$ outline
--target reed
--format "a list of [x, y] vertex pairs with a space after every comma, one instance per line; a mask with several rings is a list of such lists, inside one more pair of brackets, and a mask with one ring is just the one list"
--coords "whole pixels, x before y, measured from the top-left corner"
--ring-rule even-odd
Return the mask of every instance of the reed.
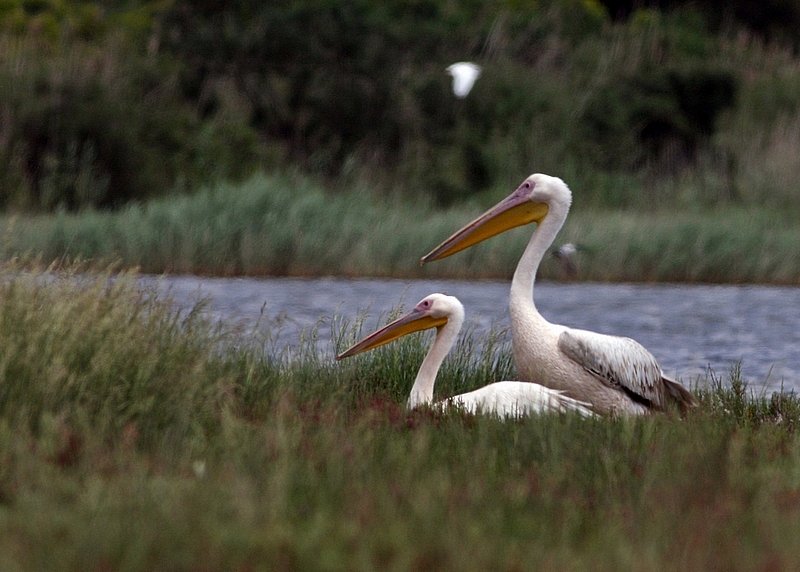
[[[424, 346], [424, 337], [410, 338], [337, 365], [305, 345], [291, 357], [269, 351], [269, 339], [252, 338], [202, 320], [202, 307], [181, 315], [151, 292], [139, 290], [133, 274], [89, 275], [74, 266], [67, 273], [5, 264], [0, 285], [0, 567], [5, 570], [79, 569], [152, 570], [241, 569], [578, 568], [793, 569], [800, 565], [798, 478], [800, 471], [800, 402], [794, 394], [753, 395], [735, 368], [725, 377], [710, 376], [698, 389], [701, 405], [684, 419], [661, 416], [642, 419], [585, 419], [570, 415], [537, 417], [509, 423], [451, 412], [406, 411], [402, 405]], [[447, 360], [440, 391], [464, 390], [509, 373], [505, 345], [468, 339]], [[337, 348], [358, 335], [361, 323], [334, 320]]]
[[[442, 211], [423, 201], [406, 201], [394, 196], [381, 196], [358, 189], [327, 191], [306, 177], [256, 175], [241, 185], [217, 183], [192, 195], [154, 201], [115, 212], [88, 211], [83, 213], [0, 219], [0, 255], [7, 258], [27, 253], [45, 261], [79, 259], [136, 267], [145, 272], [193, 273], [231, 275], [357, 275], [413, 277], [432, 276], [498, 278], [509, 277], [533, 227], [515, 230], [442, 262], [420, 268], [418, 259], [450, 234], [499, 199], [508, 189], [481, 197], [479, 201]], [[737, 206], [643, 210], [589, 210], [582, 201], [583, 187], [573, 187], [575, 207], [559, 240], [578, 242], [587, 248], [579, 256], [579, 279], [610, 281], [675, 281], [800, 283], [800, 256], [796, 247], [798, 222], [785, 211]], [[555, 261], [547, 259], [540, 270], [542, 278], [563, 278]]]

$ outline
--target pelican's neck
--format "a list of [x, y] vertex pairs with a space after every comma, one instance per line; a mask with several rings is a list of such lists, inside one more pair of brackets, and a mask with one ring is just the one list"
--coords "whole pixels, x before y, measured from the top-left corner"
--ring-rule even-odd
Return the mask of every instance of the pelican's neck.
[[534, 231], [518, 264], [512, 279], [510, 299], [510, 310], [512, 317], [524, 312], [530, 316], [531, 312], [537, 317], [541, 317], [536, 309], [534, 299], [534, 286], [537, 271], [547, 249], [552, 245], [566, 218], [568, 211], [568, 206], [554, 205]]
[[463, 321], [463, 316], [453, 316], [442, 326], [437, 329], [435, 339], [421, 365], [412, 388], [408, 402], [408, 407], [412, 408], [421, 405], [433, 403], [433, 394], [436, 377], [442, 363], [454, 344]]

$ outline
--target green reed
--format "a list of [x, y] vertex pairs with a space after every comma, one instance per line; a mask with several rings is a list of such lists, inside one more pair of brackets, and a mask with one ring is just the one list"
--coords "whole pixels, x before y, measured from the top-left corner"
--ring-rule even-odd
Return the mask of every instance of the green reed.
[[[429, 338], [412, 337], [337, 364], [330, 356], [373, 325], [336, 318], [329, 322], [334, 338], [330, 353], [314, 351], [312, 330], [291, 354], [277, 350], [266, 334], [239, 332], [206, 321], [201, 306], [184, 313], [137, 284], [135, 274], [89, 273], [78, 267], [57, 271], [16, 264], [3, 266], [0, 287], [0, 562], [3, 570], [396, 569], [441, 567], [473, 570], [492, 568], [554, 569], [573, 568], [790, 569], [800, 565], [800, 543], [795, 532], [800, 521], [800, 440], [797, 435], [800, 402], [794, 394], [756, 395], [734, 367], [728, 375], [695, 380], [701, 405], [684, 419], [662, 415], [641, 419], [586, 419], [570, 415], [542, 416], [511, 422], [453, 412], [409, 411], [402, 406]], [[437, 395], [444, 396], [513, 375], [502, 334], [478, 341], [468, 333], [445, 363]]]
[[[509, 278], [534, 226], [511, 231], [442, 262], [419, 267], [419, 258], [510, 190], [502, 189], [473, 203], [440, 212], [424, 201], [405, 201], [393, 196], [381, 196], [358, 189], [327, 191], [305, 177], [257, 175], [242, 184], [216, 184], [189, 196], [159, 200], [113, 212], [90, 212], [0, 219], [0, 254], [6, 258], [26, 253], [47, 261], [80, 258], [138, 268], [146, 272], [199, 273], [229, 275], [358, 275], [418, 277]], [[800, 283], [800, 256], [796, 247], [798, 224], [787, 212], [730, 206], [709, 209], [683, 208], [630, 211], [590, 210], [581, 199], [586, 190], [574, 187], [574, 208], [557, 242], [575, 241], [586, 248], [578, 255], [579, 280], [678, 281]], [[550, 280], [564, 277], [557, 263], [548, 257], [543, 263], [539, 275]]]

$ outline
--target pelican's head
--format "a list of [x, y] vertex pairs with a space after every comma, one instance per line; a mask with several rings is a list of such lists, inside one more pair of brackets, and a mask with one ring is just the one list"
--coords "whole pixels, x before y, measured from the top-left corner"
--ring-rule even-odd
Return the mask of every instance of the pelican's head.
[[565, 218], [571, 203], [571, 192], [565, 183], [559, 178], [537, 173], [530, 176], [510, 195], [480, 216], [459, 230], [422, 258], [421, 263], [427, 262], [444, 258], [483, 241], [509, 229], [534, 222], [539, 223], [552, 211]]
[[337, 360], [352, 356], [383, 345], [401, 337], [415, 332], [431, 328], [441, 328], [450, 322], [458, 322], [459, 328], [464, 316], [464, 307], [456, 297], [435, 293], [425, 297], [408, 313], [367, 336], [347, 350], [336, 357]]

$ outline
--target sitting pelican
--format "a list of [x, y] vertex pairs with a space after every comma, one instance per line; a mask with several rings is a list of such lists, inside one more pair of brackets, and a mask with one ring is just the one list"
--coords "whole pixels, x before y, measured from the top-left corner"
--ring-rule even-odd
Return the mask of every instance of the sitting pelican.
[[595, 411], [604, 414], [639, 414], [666, 409], [671, 403], [683, 410], [696, 404], [693, 395], [678, 383], [664, 375], [654, 356], [638, 343], [630, 338], [606, 335], [550, 323], [537, 311], [533, 298], [535, 275], [541, 261], [566, 219], [571, 202], [571, 191], [561, 179], [542, 174], [532, 174], [513, 193], [479, 217], [458, 231], [421, 259], [422, 263], [444, 258], [509, 229], [534, 222], [537, 226], [518, 264], [512, 279], [509, 305], [514, 360], [519, 375], [524, 379], [536, 380], [583, 402], [591, 403]]
[[457, 298], [435, 292], [421, 300], [412, 311], [371, 334], [338, 356], [337, 361], [380, 346], [408, 334], [430, 328], [437, 328], [434, 341], [422, 363], [414, 383], [407, 404], [411, 409], [423, 405], [453, 405], [471, 413], [481, 412], [494, 414], [500, 417], [518, 417], [534, 413], [575, 411], [586, 416], [594, 416], [588, 405], [566, 396], [561, 392], [528, 382], [504, 381], [493, 383], [482, 388], [434, 403], [433, 394], [435, 379], [441, 364], [455, 342], [464, 320], [464, 308]]

